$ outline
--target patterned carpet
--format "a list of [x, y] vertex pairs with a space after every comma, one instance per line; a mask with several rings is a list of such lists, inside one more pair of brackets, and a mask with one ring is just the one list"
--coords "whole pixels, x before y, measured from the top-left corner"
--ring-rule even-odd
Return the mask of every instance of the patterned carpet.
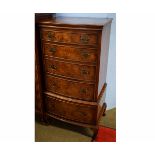
[[[89, 142], [91, 141], [91, 137], [93, 134], [92, 130], [88, 128], [84, 128], [82, 127], [76, 126], [66, 123], [56, 120], [52, 120], [51, 124], [47, 126], [42, 124], [38, 122], [35, 123], [35, 141], [38, 142]], [[106, 116], [102, 117], [100, 123], [100, 124], [111, 128], [116, 129], [116, 108], [114, 108], [106, 111]]]

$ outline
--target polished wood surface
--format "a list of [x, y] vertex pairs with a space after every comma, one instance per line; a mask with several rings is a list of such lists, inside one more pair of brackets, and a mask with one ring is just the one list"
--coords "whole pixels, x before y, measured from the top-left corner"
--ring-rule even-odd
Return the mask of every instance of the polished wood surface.
[[84, 65], [85, 64], [72, 63], [64, 61], [57, 60], [49, 58], [45, 58], [47, 59], [44, 59], [44, 64], [45, 72], [50, 74], [63, 76], [66, 77], [77, 80], [91, 81], [95, 81], [95, 76], [96, 66]]
[[96, 48], [87, 48], [87, 50], [84, 46], [83, 48], [78, 46], [64, 45], [55, 44], [49, 43], [48, 42], [43, 44], [43, 48], [44, 56], [47, 57], [53, 57], [58, 59], [71, 61], [75, 61], [83, 63], [88, 63], [95, 64], [97, 60], [97, 52]]
[[35, 24], [35, 113], [37, 117], [38, 115], [40, 119], [43, 120], [43, 103], [42, 88], [41, 79], [42, 81], [41, 77], [42, 79], [41, 74], [41, 68], [40, 59], [39, 44], [39, 38], [38, 31], [39, 31], [37, 27], [36, 26]]
[[94, 101], [94, 85], [96, 84], [91, 83], [77, 82], [79, 81], [69, 80], [67, 79], [49, 75], [46, 75], [45, 78], [45, 91], [47, 91], [63, 95], [64, 96], [70, 97], [78, 99], [81, 99], [87, 101]]
[[68, 101], [75, 103], [78, 103], [86, 105], [96, 105], [96, 102], [91, 101], [91, 102], [86, 101], [72, 98], [70, 98], [60, 95], [50, 92], [46, 92], [45, 90], [44, 94], [55, 98], [58, 98], [67, 102]]
[[111, 25], [109, 24], [107, 25], [106, 25], [102, 31], [101, 46], [101, 50], [99, 60], [100, 64], [99, 62], [99, 71], [100, 75], [99, 73], [98, 89], [98, 95], [99, 95], [104, 85], [104, 83], [106, 83], [107, 68], [108, 62], [109, 47], [110, 35]]
[[35, 95], [36, 93], [35, 98], [35, 109], [39, 112], [41, 113], [42, 112], [41, 101], [41, 96], [42, 98], [40, 88], [39, 82], [40, 84], [40, 80], [39, 77], [40, 79], [39, 72], [39, 65], [36, 63], [38, 63], [38, 59], [35, 53], [35, 64], [36, 62], [35, 69], [35, 74], [36, 72], [35, 77]]
[[41, 48], [40, 31], [38, 25], [38, 23], [42, 20], [51, 20], [53, 18], [53, 14], [49, 13], [36, 13], [35, 16], [35, 115], [40, 119], [43, 121], [44, 117], [43, 119], [44, 112], [43, 95], [43, 88], [42, 79], [43, 81], [42, 71], [41, 54]]
[[50, 117], [54, 118], [70, 123], [82, 126], [89, 127], [93, 128], [96, 135], [99, 121], [101, 117], [105, 112], [106, 108], [105, 100], [106, 90], [106, 74], [108, 59], [108, 53], [110, 34], [110, 27], [112, 19], [81, 18], [69, 18], [57, 17], [52, 19], [48, 18], [37, 21], [37, 27], [39, 30], [40, 51], [40, 64], [42, 69], [40, 75], [42, 78], [42, 83], [43, 105], [42, 109], [45, 117]]
[[97, 39], [98, 35], [96, 32], [87, 31], [83, 31], [75, 30], [74, 31], [70, 30], [61, 30], [46, 28], [42, 28], [41, 31], [41, 37], [43, 41], [45, 41], [57, 43], [65, 43], [74, 44], [87, 45], [96, 46], [96, 45], [98, 41]]
[[53, 98], [49, 96], [45, 96], [45, 100], [46, 108], [47, 113], [62, 117], [74, 121], [72, 120], [79, 122], [89, 124], [95, 124], [97, 118], [95, 117], [97, 110], [97, 105], [95, 106], [86, 105], [88, 106], [78, 103], [66, 102], [63, 100], [57, 98]]

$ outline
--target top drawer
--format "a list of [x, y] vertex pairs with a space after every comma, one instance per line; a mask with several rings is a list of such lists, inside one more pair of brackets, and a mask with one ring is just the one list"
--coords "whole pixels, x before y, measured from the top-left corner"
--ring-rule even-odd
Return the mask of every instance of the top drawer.
[[61, 43], [77, 44], [86, 45], [96, 46], [97, 42], [97, 37], [98, 39], [97, 35], [99, 35], [95, 32], [85, 31], [73, 30], [75, 31], [65, 30], [59, 30], [47, 29], [43, 28], [42, 30], [41, 28], [41, 38], [46, 41]]

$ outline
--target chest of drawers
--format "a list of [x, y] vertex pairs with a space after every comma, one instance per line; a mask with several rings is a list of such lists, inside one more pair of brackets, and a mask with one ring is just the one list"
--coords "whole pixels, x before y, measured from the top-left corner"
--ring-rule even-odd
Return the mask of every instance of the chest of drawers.
[[99, 121], [101, 117], [105, 111], [106, 107], [105, 101], [106, 85], [106, 74], [107, 70], [108, 54], [110, 35], [110, 30], [112, 19], [81, 18], [70, 18], [59, 17], [52, 19], [46, 19], [39, 21], [36, 25], [38, 36], [39, 43], [38, 50], [40, 60], [39, 63], [41, 67], [41, 73], [39, 73], [42, 80], [41, 82], [42, 105], [43, 109], [44, 117], [51, 117], [63, 121], [77, 125], [88, 127], [96, 130], [93, 131], [97, 131]]

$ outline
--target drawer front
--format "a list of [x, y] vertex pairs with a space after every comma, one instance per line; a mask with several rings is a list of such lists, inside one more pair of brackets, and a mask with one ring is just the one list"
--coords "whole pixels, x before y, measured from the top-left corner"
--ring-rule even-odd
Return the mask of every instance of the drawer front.
[[96, 58], [97, 60], [96, 52], [98, 52], [94, 49], [88, 49], [88, 48], [86, 49], [78, 48], [70, 46], [66, 46], [56, 45], [48, 43], [45, 43], [44, 46], [44, 55], [47, 56], [54, 57], [58, 58], [71, 60], [74, 61], [88, 62], [92, 63], [96, 63]]
[[68, 80], [63, 78], [59, 78], [54, 76], [48, 75], [46, 75], [45, 80], [45, 91], [49, 91], [50, 92], [55, 93], [69, 97], [76, 98], [76, 99], [80, 99], [88, 101], [93, 101], [94, 99], [94, 84], [89, 84], [77, 82], [72, 80]]
[[47, 113], [56, 115], [64, 118], [67, 119], [80, 122], [82, 123], [95, 124], [97, 112], [97, 106], [92, 106], [79, 104], [70, 102], [66, 102], [63, 100], [61, 100], [46, 96], [45, 99], [45, 105], [46, 111]]
[[42, 29], [41, 32], [41, 36], [43, 40], [53, 42], [63, 43], [76, 44], [87, 45], [96, 46], [97, 42], [97, 33], [93, 32], [85, 31], [81, 31], [73, 30], [75, 31], [65, 30], [58, 30], [60, 31], [49, 29]]
[[94, 81], [95, 79], [95, 66], [89, 66], [78, 64], [74, 64], [66, 62], [56, 60], [52, 59], [44, 59], [45, 69], [45, 71], [51, 74], [54, 74], [64, 76], [75, 79], [79, 80]]

